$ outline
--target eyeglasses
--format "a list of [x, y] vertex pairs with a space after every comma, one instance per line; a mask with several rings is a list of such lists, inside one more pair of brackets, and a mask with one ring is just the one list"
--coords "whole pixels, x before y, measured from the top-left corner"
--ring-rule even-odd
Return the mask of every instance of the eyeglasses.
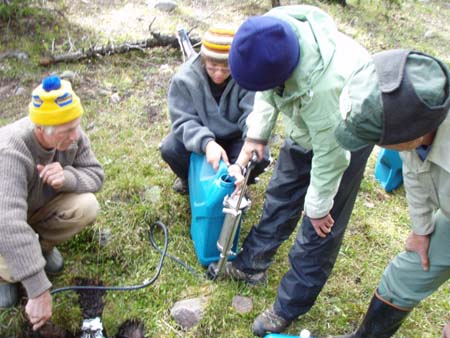
[[215, 66], [207, 66], [205, 67], [209, 72], [214, 73], [216, 73], [220, 71], [220, 72], [225, 73], [230, 73], [230, 71], [229, 67]]

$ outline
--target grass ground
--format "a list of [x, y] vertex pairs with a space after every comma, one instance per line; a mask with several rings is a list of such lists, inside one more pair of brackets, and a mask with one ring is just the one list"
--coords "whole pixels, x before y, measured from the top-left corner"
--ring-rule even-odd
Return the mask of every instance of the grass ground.
[[[170, 189], [175, 176], [160, 158], [157, 146], [170, 129], [166, 101], [168, 83], [183, 60], [178, 50], [159, 48], [46, 67], [37, 66], [39, 59], [53, 49], [55, 53], [68, 52], [72, 42], [74, 50], [97, 43], [135, 41], [148, 37], [148, 27], [156, 16], [151, 28], [172, 34], [180, 23], [199, 35], [214, 21], [231, 21], [238, 24], [248, 15], [261, 14], [269, 9], [269, 1], [181, 0], [175, 13], [167, 14], [148, 7], [144, 1], [82, 1], [46, 1], [45, 7], [18, 21], [0, 22], [0, 53], [18, 49], [29, 54], [29, 60], [3, 59], [0, 65], [0, 88], [10, 87], [0, 93], [0, 126], [26, 115], [31, 90], [48, 74], [70, 71], [75, 74], [73, 86], [82, 100], [86, 113], [82, 121], [96, 153], [106, 172], [106, 180], [103, 190], [97, 195], [103, 209], [95, 225], [81, 233], [61, 248], [66, 260], [65, 274], [52, 280], [55, 287], [70, 285], [76, 276], [100, 279], [107, 285], [139, 284], [153, 275], [160, 256], [147, 244], [147, 229], [152, 222], [160, 220], [169, 226], [170, 236], [169, 252], [190, 264], [200, 273], [204, 271], [197, 261], [189, 233], [190, 216], [188, 198], [176, 194]], [[288, 267], [287, 255], [294, 236], [279, 249], [270, 270], [267, 286], [254, 288], [232, 281], [212, 282], [194, 275], [167, 259], [160, 277], [154, 285], [140, 291], [107, 293], [103, 320], [108, 332], [112, 335], [124, 319], [135, 317], [144, 320], [149, 337], [250, 337], [252, 320], [273, 301], [279, 281]], [[293, 335], [305, 327], [318, 335], [349, 332], [357, 327], [384, 268], [391, 258], [401, 250], [409, 229], [409, 222], [403, 187], [390, 194], [385, 193], [373, 177], [375, 158], [373, 154], [368, 166], [338, 260], [332, 275], [311, 311], [292, 325], [288, 331]], [[411, 48], [431, 53], [450, 64], [449, 46], [450, 42], [450, 4], [446, 1], [405, 1], [402, 7], [387, 8], [381, 0], [355, 1], [346, 8], [314, 1], [304, 1], [322, 8], [334, 17], [340, 29], [355, 38], [372, 52], [390, 48]], [[448, 282], [416, 308], [395, 337], [439, 337], [443, 323], [450, 321], [450, 286]], [[208, 304], [203, 320], [189, 332], [182, 331], [171, 318], [169, 310], [177, 300], [199, 296], [208, 296]], [[55, 295], [53, 322], [74, 331], [80, 327], [81, 319], [75, 294], [70, 293]], [[22, 306], [0, 312], [0, 337], [19, 337], [25, 320]], [[240, 238], [244, 239], [252, 224], [257, 222], [263, 205], [264, 192], [270, 173], [262, 175], [261, 183], [252, 188], [253, 206], [246, 216]], [[231, 301], [234, 295], [249, 296], [254, 302], [253, 312], [243, 315], [233, 310]], [[99, 233], [109, 228], [111, 235], [107, 245], [100, 245]], [[282, 130], [277, 128], [273, 142], [274, 158], [282, 136]], [[25, 95], [13, 96], [13, 91], [18, 85], [25, 88]], [[121, 98], [117, 103], [110, 99], [115, 92]]]

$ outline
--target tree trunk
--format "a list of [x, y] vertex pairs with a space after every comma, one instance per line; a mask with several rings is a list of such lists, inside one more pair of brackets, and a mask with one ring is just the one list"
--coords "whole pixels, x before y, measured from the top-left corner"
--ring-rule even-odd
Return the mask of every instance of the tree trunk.
[[281, 4], [280, 0], [271, 0], [272, 6], [272, 8], [276, 7], [281, 6]]
[[[86, 58], [102, 56], [128, 52], [132, 50], [144, 50], [145, 48], [162, 47], [167, 47], [178, 48], [179, 46], [177, 36], [165, 35], [155, 32], [151, 32], [152, 36], [151, 38], [141, 41], [130, 42], [126, 42], [116, 45], [112, 43], [102, 46], [95, 46], [88, 49], [60, 55], [51, 55], [42, 58], [39, 63], [42, 67], [61, 62], [75, 62]], [[200, 42], [200, 39], [190, 39], [194, 45]]]

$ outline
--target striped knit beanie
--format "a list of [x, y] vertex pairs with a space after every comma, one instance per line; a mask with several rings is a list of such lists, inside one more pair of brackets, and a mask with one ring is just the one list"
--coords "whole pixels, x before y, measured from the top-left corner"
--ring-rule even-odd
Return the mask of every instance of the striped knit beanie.
[[202, 40], [201, 52], [202, 56], [221, 62], [228, 62], [228, 56], [231, 45], [235, 32], [235, 30], [229, 27], [223, 26], [211, 26], [205, 34]]

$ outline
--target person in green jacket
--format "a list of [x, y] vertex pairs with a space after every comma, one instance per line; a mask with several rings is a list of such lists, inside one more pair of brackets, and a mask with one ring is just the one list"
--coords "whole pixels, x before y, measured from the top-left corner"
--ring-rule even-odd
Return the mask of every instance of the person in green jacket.
[[450, 73], [446, 65], [432, 56], [407, 50], [392, 50], [375, 54], [372, 60], [360, 68], [353, 76], [343, 91], [341, 99], [343, 119], [335, 130], [336, 140], [345, 148], [354, 151], [372, 144], [399, 151], [403, 165], [403, 175], [412, 229], [406, 241], [406, 251], [398, 254], [386, 268], [369, 306], [363, 322], [354, 334], [338, 337], [345, 338], [385, 338], [393, 336], [413, 308], [450, 279], [450, 151]]
[[260, 222], [252, 228], [243, 245], [243, 249], [235, 261], [226, 264], [226, 276], [252, 283], [264, 282], [266, 273], [279, 246], [291, 235], [303, 214], [301, 226], [289, 255], [291, 267], [280, 282], [277, 297], [273, 305], [256, 318], [253, 327], [255, 335], [263, 336], [268, 332], [281, 332], [297, 317], [309, 311], [327, 280], [334, 265], [372, 146], [351, 153], [342, 148], [336, 141], [333, 132], [340, 120], [339, 97], [346, 81], [353, 71], [369, 59], [369, 55], [363, 47], [337, 30], [333, 20], [320, 9], [310, 6], [289, 6], [274, 8], [265, 15], [248, 18], [237, 31], [230, 50], [229, 61], [232, 76], [239, 85], [249, 90], [257, 91], [254, 107], [247, 119], [248, 130], [243, 148], [235, 164], [229, 167], [229, 173], [237, 178], [238, 189], [243, 177], [240, 169], [246, 166], [252, 153], [256, 151], [260, 159], [274, 129], [278, 115], [282, 114], [285, 131], [285, 139], [266, 192], [266, 198]]

